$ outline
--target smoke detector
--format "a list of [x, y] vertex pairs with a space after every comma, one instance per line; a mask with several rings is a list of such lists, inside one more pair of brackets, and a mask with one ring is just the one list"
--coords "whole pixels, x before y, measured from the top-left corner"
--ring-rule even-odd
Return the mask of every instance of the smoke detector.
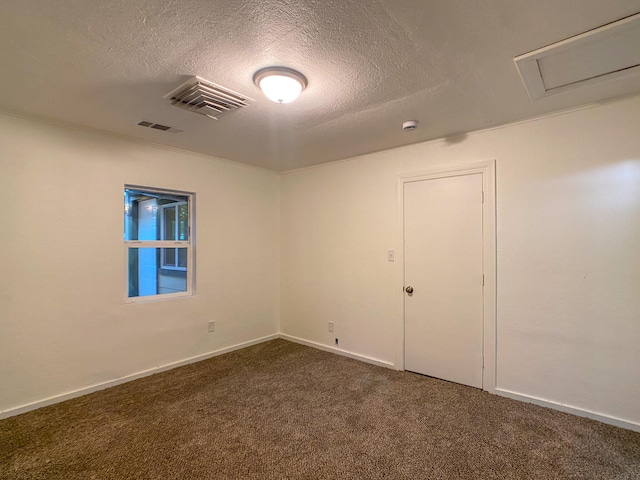
[[254, 101], [250, 97], [218, 85], [197, 76], [194, 76], [163, 97], [171, 99], [171, 104], [181, 109], [197, 113], [216, 120], [224, 115], [240, 108], [248, 106], [250, 101]]
[[415, 120], [409, 120], [402, 123], [402, 129], [405, 131], [412, 131], [418, 128], [419, 121]]

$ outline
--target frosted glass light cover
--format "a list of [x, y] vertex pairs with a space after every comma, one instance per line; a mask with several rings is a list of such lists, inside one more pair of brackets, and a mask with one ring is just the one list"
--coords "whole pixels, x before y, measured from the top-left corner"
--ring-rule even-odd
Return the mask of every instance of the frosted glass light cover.
[[266, 97], [277, 103], [289, 103], [295, 100], [299, 95], [303, 87], [296, 79], [287, 76], [277, 75], [272, 75], [261, 78], [259, 85]]
[[288, 67], [276, 66], [266, 67], [255, 72], [253, 79], [255, 84], [261, 89], [267, 98], [277, 103], [289, 103], [296, 99], [300, 93], [307, 85], [307, 80], [305, 76], [299, 72]]

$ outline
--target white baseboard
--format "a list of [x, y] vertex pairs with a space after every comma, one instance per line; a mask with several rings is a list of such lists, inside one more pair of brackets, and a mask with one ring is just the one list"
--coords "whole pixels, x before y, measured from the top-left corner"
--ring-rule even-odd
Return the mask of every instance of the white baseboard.
[[640, 432], [640, 424], [584, 409], [577, 407], [556, 402], [499, 388], [496, 388], [494, 392], [498, 395], [509, 398], [553, 409], [578, 416], [588, 418], [619, 427], [634, 431]]
[[367, 363], [391, 369], [396, 369], [393, 363], [380, 360], [333, 347], [306, 340], [296, 337], [284, 334], [280, 334], [280, 338], [289, 341], [325, 351], [348, 357], [357, 360]]
[[194, 363], [237, 350], [268, 341], [280, 338], [280, 334], [274, 334], [268, 336], [240, 344], [235, 345], [211, 352], [153, 368], [116, 379], [75, 390], [2, 411], [0, 411], [0, 419], [6, 418], [74, 398], [148, 376], [182, 366]]
[[[5, 410], [0, 412], [0, 419], [6, 418], [101, 390], [175, 368], [205, 360], [237, 350], [261, 343], [280, 338], [289, 341], [375, 365], [391, 369], [396, 368], [393, 363], [369, 357], [285, 334], [274, 334], [264, 337], [179, 361], [167, 364], [109, 381], [100, 383]], [[596, 420], [608, 424], [634, 431], [640, 432], [640, 424], [573, 406], [499, 388], [497, 388], [491, 392], [501, 396], [554, 409], [567, 413]]]

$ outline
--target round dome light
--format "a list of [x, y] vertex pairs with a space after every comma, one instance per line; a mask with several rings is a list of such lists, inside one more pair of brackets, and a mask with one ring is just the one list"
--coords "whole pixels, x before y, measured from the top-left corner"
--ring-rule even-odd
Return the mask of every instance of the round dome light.
[[307, 79], [300, 73], [292, 69], [284, 67], [268, 67], [257, 71], [254, 75], [254, 82], [263, 92], [267, 98], [277, 103], [289, 103], [295, 100], [307, 85]]

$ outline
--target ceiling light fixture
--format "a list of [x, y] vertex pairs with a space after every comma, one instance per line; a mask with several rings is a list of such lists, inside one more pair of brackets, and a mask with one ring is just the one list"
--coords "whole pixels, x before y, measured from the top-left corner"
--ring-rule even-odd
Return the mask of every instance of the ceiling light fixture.
[[277, 103], [289, 103], [295, 100], [307, 85], [307, 80], [305, 76], [295, 70], [285, 67], [269, 67], [258, 70], [253, 77], [254, 82], [263, 92], [267, 98]]

